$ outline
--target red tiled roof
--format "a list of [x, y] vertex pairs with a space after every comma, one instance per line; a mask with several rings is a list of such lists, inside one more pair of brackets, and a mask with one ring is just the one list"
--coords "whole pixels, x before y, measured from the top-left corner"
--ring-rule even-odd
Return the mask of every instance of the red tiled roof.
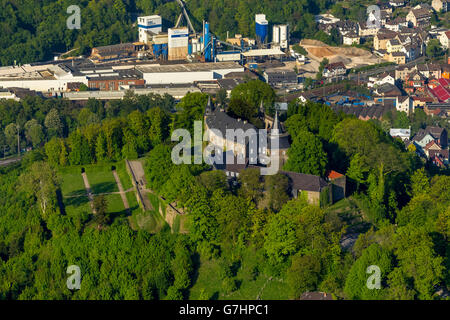
[[329, 180], [333, 180], [344, 176], [344, 175], [333, 170], [332, 170], [328, 172], [326, 176]]
[[450, 81], [449, 79], [441, 78], [437, 80], [439, 81], [439, 83], [443, 86], [445, 87], [450, 86]]
[[429, 87], [430, 92], [442, 102], [446, 102], [449, 98], [450, 100], [450, 91], [443, 86], [441, 85], [440, 85], [434, 88]]
[[426, 145], [424, 149], [428, 150], [433, 144], [436, 144], [440, 149], [440, 146], [434, 141], [436, 140], [433, 140], [431, 141]]

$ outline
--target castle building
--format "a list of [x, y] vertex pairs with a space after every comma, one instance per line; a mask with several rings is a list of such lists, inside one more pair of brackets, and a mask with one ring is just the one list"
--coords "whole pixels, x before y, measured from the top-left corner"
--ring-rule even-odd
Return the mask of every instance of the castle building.
[[[268, 137], [261, 137], [261, 132], [252, 124], [245, 120], [232, 118], [222, 108], [214, 108], [210, 97], [205, 110], [204, 118], [205, 128], [207, 132], [208, 141], [224, 151], [233, 151], [235, 157], [243, 163], [248, 163], [254, 165], [268, 165], [268, 159], [276, 152], [279, 156], [279, 170], [283, 166], [287, 159], [287, 151], [290, 145], [289, 140], [289, 134], [284, 132], [278, 118], [278, 112], [276, 112], [273, 122], [267, 120], [265, 132]], [[227, 129], [234, 130], [235, 135], [231, 136], [227, 134]], [[265, 117], [260, 107], [260, 117]], [[238, 133], [244, 136], [237, 137]], [[266, 138], [266, 143], [262, 142]], [[257, 150], [253, 149], [257, 146]]]

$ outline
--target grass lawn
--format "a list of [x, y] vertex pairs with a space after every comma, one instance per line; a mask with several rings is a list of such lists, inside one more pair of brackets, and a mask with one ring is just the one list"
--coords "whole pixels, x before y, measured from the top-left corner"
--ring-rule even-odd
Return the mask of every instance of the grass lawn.
[[111, 169], [112, 164], [107, 164], [105, 165], [96, 165], [84, 166], [93, 193], [96, 194], [114, 192], [119, 192], [118, 187], [113, 175]]
[[200, 265], [194, 278], [193, 285], [190, 290], [189, 299], [198, 299], [202, 291], [210, 299], [218, 299], [253, 300], [259, 297], [264, 300], [281, 300], [288, 299], [286, 284], [283, 279], [272, 278], [259, 272], [255, 277], [253, 273], [254, 268], [264, 264], [264, 259], [262, 255], [249, 248], [243, 255], [242, 263], [234, 278], [236, 280], [238, 289], [231, 293], [225, 293], [222, 288], [222, 281], [220, 277], [220, 260], [206, 260], [200, 257]]
[[68, 216], [78, 216], [84, 213], [86, 213], [91, 214], [92, 212], [89, 202], [88, 197], [86, 196], [80, 196], [78, 197], [66, 198], [64, 199], [65, 211]]
[[149, 194], [150, 201], [154, 209], [154, 210], [144, 212], [138, 204], [135, 193], [131, 193], [127, 193], [127, 198], [129, 201], [130, 207], [132, 210], [132, 214], [129, 218], [129, 223], [133, 230], [143, 229], [150, 233], [157, 233], [165, 227], [169, 226], [159, 212], [160, 201], [155, 195]]
[[59, 175], [62, 180], [61, 189], [63, 195], [65, 196], [86, 195], [86, 192], [83, 180], [81, 174], [81, 167], [75, 166], [77, 167], [65, 167], [58, 170]]
[[126, 165], [124, 160], [115, 164], [117, 174], [118, 174], [120, 180], [125, 191], [133, 187], [132, 185], [131, 178], [126, 168]]
[[122, 199], [120, 195], [118, 194], [111, 194], [105, 196], [106, 199], [108, 204], [108, 208], [107, 212], [110, 214], [114, 215], [126, 213]]

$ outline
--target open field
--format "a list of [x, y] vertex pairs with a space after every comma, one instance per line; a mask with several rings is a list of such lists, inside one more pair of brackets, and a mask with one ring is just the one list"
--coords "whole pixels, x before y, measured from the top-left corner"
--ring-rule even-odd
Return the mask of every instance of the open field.
[[320, 41], [307, 39], [303, 39], [300, 43], [301, 46], [306, 49], [310, 58], [320, 63], [324, 58], [328, 59], [330, 63], [343, 62], [347, 68], [352, 68], [379, 63], [381, 59], [370, 52], [366, 50], [354, 47], [335, 47], [329, 46]]

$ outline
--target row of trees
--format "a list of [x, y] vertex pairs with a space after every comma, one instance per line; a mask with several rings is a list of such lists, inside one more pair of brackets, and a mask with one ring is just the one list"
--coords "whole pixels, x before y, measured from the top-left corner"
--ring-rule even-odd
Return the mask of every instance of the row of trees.
[[29, 96], [20, 101], [4, 100], [0, 102], [0, 149], [0, 153], [9, 149], [11, 154], [18, 150], [18, 140], [22, 149], [28, 146], [38, 148], [54, 138], [66, 138], [74, 131], [90, 125], [100, 124], [102, 120], [120, 117], [126, 117], [132, 112], [138, 110], [144, 113], [153, 108], [158, 107], [166, 113], [170, 112], [174, 107], [175, 102], [173, 97], [168, 95], [161, 96], [156, 94], [142, 95], [137, 96], [129, 91], [123, 100], [117, 101], [112, 101], [105, 103], [99, 100], [91, 99], [83, 107], [76, 103], [63, 99], [45, 99]]

